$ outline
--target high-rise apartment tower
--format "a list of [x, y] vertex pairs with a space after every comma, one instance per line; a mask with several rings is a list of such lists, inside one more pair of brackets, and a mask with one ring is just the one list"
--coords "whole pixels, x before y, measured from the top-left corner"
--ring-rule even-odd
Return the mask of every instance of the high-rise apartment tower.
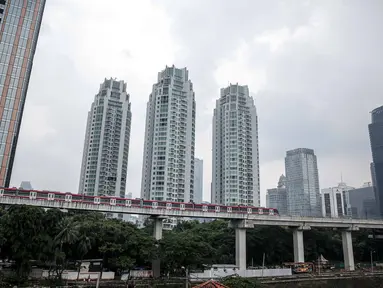
[[45, 5], [45, 0], [0, 0], [0, 186], [9, 186], [23, 113], [34, 57]]
[[85, 138], [79, 189], [79, 194], [92, 195], [125, 197], [129, 148], [131, 124], [131, 110], [130, 95], [126, 92], [127, 84], [122, 81], [118, 81], [114, 79], [105, 80], [100, 86], [99, 92], [95, 97], [88, 115]]
[[173, 66], [167, 67], [162, 71], [158, 73], [157, 83], [154, 84], [147, 105], [144, 149], [142, 173], [141, 197], [145, 199], [181, 202], [188, 202], [194, 199], [194, 164], [195, 142], [195, 116], [196, 110], [195, 95], [193, 91], [193, 85], [189, 78], [189, 74], [187, 68], [179, 69]]
[[258, 119], [254, 100], [249, 94], [248, 86], [232, 85], [231, 83], [229, 87], [221, 89], [221, 96], [216, 102], [216, 108], [214, 109], [213, 124], [212, 183], [211, 202], [226, 205], [239, 205], [260, 206], [259, 165], [258, 136]]
[[194, 172], [194, 202], [199, 204], [202, 203], [203, 199], [203, 160], [198, 158], [195, 158], [194, 167], [195, 167]]
[[308, 216], [319, 217], [322, 215], [321, 210], [321, 200], [319, 184], [319, 177], [317, 165], [317, 158], [312, 149], [302, 148], [287, 151], [285, 159], [286, 181], [287, 194], [288, 214], [294, 216]]

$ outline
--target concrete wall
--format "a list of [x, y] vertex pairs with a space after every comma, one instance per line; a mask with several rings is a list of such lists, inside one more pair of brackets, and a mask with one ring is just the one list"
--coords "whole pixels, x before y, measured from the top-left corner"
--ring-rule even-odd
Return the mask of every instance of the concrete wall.
[[[80, 280], [86, 279], [90, 278], [92, 280], [96, 280], [99, 276], [99, 272], [80, 272], [79, 279]], [[66, 280], [76, 280], [78, 275], [78, 271], [64, 271], [62, 275], [62, 278]], [[103, 272], [102, 275], [102, 279], [105, 280], [113, 280], [116, 273], [112, 272]], [[44, 270], [41, 274], [42, 278], [48, 278], [49, 276], [49, 272], [48, 270]], [[38, 275], [38, 272], [34, 274]]]
[[370, 288], [374, 287], [378, 288], [383, 287], [383, 283], [382, 278], [377, 277], [375, 278], [363, 278], [341, 279], [326, 279], [328, 280], [314, 279], [300, 282], [294, 281], [289, 282], [271, 283], [266, 283], [268, 284], [262, 283], [261, 287], [268, 288], [335, 288], [333, 287], [340, 288]]
[[266, 277], [289, 276], [293, 275], [291, 269], [264, 269], [262, 274], [262, 269], [252, 270], [234, 270], [229, 268], [227, 269], [216, 269], [206, 270], [202, 273], [191, 273], [190, 276], [191, 280], [194, 278], [199, 280], [208, 279], [214, 279], [218, 278], [225, 277], [236, 274], [242, 277], [262, 277]]

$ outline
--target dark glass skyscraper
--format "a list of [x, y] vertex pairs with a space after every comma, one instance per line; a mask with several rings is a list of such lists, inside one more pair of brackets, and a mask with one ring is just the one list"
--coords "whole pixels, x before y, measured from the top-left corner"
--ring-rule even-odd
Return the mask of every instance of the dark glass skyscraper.
[[371, 168], [373, 184], [374, 188], [375, 196], [381, 216], [383, 216], [383, 106], [374, 109], [371, 113], [371, 124], [369, 124], [369, 132], [373, 163], [371, 164]]
[[45, 5], [45, 0], [0, 0], [0, 186], [9, 186], [14, 159], [19, 133], [30, 76], [38, 37]]
[[321, 217], [321, 203], [319, 183], [319, 176], [317, 164], [317, 158], [312, 149], [302, 148], [298, 148], [286, 152], [285, 163], [287, 196], [288, 214], [292, 216], [306, 216]]

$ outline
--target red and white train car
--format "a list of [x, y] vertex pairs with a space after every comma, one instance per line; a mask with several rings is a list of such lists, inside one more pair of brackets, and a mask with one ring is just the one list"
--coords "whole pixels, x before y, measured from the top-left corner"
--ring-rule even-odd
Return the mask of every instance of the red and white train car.
[[279, 215], [278, 210], [274, 208], [270, 208], [247, 206], [227, 206], [216, 204], [197, 204], [192, 202], [188, 203], [165, 201], [148, 200], [136, 198], [137, 199], [131, 199], [106, 196], [88, 196], [80, 194], [67, 193], [48, 191], [30, 190], [26, 190], [14, 188], [0, 188], [0, 197], [12, 197], [27, 198], [32, 200], [36, 200], [59, 201], [84, 203], [96, 205], [106, 205], [131, 207], [157, 209], [177, 210], [186, 211], [184, 210], [197, 211], [219, 213], [238, 213], [264, 215], [277, 216]]

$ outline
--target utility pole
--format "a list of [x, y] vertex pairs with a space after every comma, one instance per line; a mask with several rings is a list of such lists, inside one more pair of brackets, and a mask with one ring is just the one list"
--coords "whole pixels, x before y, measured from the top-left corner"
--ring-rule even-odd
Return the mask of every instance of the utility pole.
[[371, 264], [371, 273], [373, 274], [374, 273], [373, 268], [373, 252], [375, 251], [371, 250], [370, 252]]
[[99, 271], [96, 284], [96, 288], [99, 288], [100, 282], [101, 273]]
[[264, 274], [265, 257], [265, 253], [263, 253], [262, 269], [262, 278]]

